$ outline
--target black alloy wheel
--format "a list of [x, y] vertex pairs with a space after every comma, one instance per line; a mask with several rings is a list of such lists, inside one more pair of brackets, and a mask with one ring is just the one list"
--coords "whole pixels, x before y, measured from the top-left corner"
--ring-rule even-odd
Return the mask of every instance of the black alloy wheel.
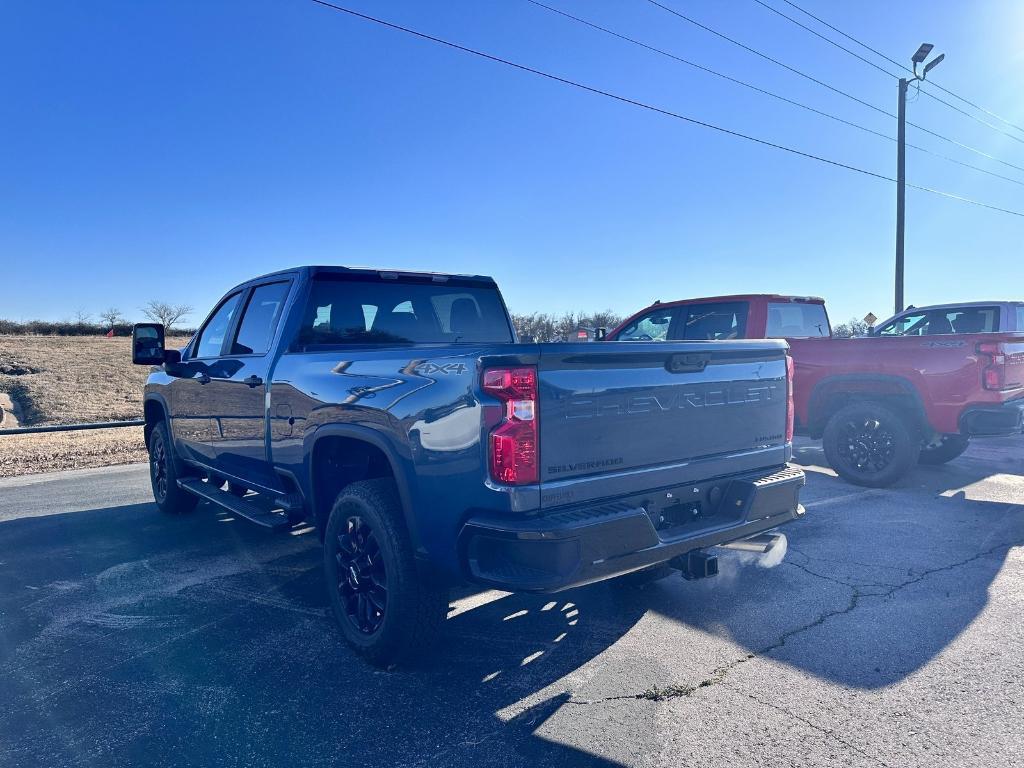
[[869, 417], [846, 421], [840, 428], [838, 443], [838, 454], [857, 470], [863, 472], [880, 473], [890, 466], [895, 456], [895, 438], [891, 429], [877, 419]]
[[152, 442], [150, 450], [150, 469], [153, 492], [157, 504], [163, 504], [167, 499], [169, 483], [168, 478], [168, 457], [165, 442], [162, 436], [157, 436]]
[[825, 455], [833, 469], [844, 479], [855, 484], [871, 487], [886, 487], [903, 477], [917, 461], [921, 446], [919, 434], [910, 416], [886, 403], [872, 402], [855, 402], [841, 408], [829, 419], [822, 436]]
[[148, 439], [148, 446], [151, 484], [155, 502], [162, 511], [169, 514], [183, 514], [195, 508], [198, 498], [178, 486], [179, 468], [174, 455], [172, 442], [165, 422], [161, 421], [154, 426]]
[[391, 477], [355, 481], [340, 490], [326, 522], [323, 548], [324, 572], [331, 610], [345, 640], [352, 649], [374, 665], [385, 668], [401, 663], [418, 663], [429, 655], [429, 650], [441, 632], [449, 609], [447, 584], [437, 577], [419, 570], [396, 484]]
[[367, 635], [377, 632], [383, 623], [388, 602], [387, 575], [384, 559], [374, 531], [362, 516], [350, 516], [343, 531], [336, 536], [334, 557], [337, 564], [337, 587], [347, 618], [356, 629]]

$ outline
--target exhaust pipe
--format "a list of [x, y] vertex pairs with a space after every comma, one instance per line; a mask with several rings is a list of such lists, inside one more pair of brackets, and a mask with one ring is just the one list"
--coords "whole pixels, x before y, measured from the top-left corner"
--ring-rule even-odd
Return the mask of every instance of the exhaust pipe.
[[718, 572], [718, 556], [709, 554], [703, 550], [695, 550], [676, 557], [669, 561], [670, 566], [680, 571], [683, 578], [689, 580], [693, 580], [715, 576]]
[[765, 554], [769, 552], [784, 538], [782, 534], [766, 533], [728, 543], [717, 545], [722, 548], [746, 552], [751, 552], [761, 554]]

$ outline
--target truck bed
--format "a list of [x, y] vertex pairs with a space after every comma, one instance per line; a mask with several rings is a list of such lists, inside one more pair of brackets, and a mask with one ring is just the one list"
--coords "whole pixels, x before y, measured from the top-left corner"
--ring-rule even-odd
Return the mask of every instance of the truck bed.
[[[813, 433], [823, 425], [816, 424], [815, 413], [830, 386], [856, 387], [858, 379], [871, 382], [872, 391], [876, 391], [880, 381], [890, 380], [893, 394], [916, 398], [926, 421], [937, 433], [960, 433], [966, 409], [998, 408], [1009, 402], [1024, 399], [1024, 333], [981, 333], [952, 335], [800, 339], [789, 339], [795, 364], [795, 399], [797, 424]], [[988, 364], [987, 356], [978, 352], [980, 344], [1002, 345], [1006, 352], [1005, 390], [986, 389], [983, 383], [983, 369]]]

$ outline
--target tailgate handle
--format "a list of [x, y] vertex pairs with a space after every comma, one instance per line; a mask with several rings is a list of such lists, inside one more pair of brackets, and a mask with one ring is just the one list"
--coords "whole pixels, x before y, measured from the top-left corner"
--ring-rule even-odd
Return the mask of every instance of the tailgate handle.
[[700, 372], [704, 370], [711, 358], [711, 353], [681, 353], [671, 355], [666, 364], [666, 369], [671, 373], [679, 373]]

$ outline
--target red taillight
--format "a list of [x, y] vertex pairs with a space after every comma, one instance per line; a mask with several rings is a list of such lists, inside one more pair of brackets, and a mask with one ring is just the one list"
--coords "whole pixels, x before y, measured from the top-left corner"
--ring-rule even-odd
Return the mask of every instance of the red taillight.
[[786, 416], [786, 423], [785, 438], [786, 442], [791, 442], [794, 436], [795, 418], [794, 387], [794, 362], [792, 356], [787, 353], [786, 361], [787, 396], [786, 405], [787, 409]]
[[979, 354], [988, 356], [989, 362], [983, 369], [982, 375], [984, 389], [999, 391], [1007, 389], [1005, 380], [1006, 364], [1006, 359], [1004, 350], [1001, 344], [997, 342], [984, 342], [977, 345], [977, 350]]
[[484, 370], [482, 384], [483, 390], [504, 402], [504, 411], [501, 423], [489, 434], [490, 474], [495, 481], [507, 485], [518, 485], [536, 483], [539, 477], [537, 399], [537, 373], [534, 367], [515, 367]]

